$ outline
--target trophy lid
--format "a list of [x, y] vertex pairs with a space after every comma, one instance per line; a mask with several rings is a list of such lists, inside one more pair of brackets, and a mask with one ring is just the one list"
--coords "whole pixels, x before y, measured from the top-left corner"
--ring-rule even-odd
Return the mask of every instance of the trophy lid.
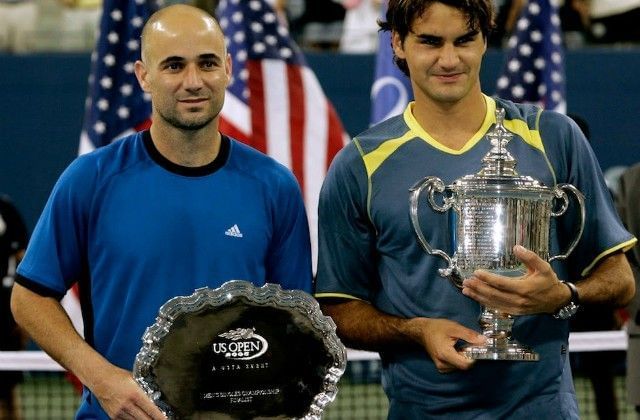
[[517, 161], [506, 148], [513, 135], [504, 125], [505, 109], [497, 107], [496, 112], [496, 123], [494, 127], [486, 136], [490, 140], [492, 147], [482, 160], [482, 169], [476, 174], [467, 175], [456, 180], [450, 187], [455, 190], [461, 190], [467, 193], [477, 192], [482, 193], [499, 194], [516, 192], [522, 194], [532, 193], [536, 195], [547, 193], [552, 194], [551, 190], [539, 181], [529, 176], [520, 176], [515, 169]]

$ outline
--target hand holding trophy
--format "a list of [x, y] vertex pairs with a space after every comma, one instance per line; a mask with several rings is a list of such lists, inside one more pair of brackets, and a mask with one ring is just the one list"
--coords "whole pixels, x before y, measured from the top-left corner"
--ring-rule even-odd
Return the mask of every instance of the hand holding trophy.
[[[496, 126], [487, 135], [493, 147], [483, 159], [482, 169], [476, 174], [461, 177], [446, 187], [441, 179], [433, 176], [422, 179], [410, 189], [410, 216], [418, 241], [426, 253], [443, 258], [448, 266], [439, 270], [441, 275], [451, 280], [454, 285], [461, 289], [463, 279], [472, 275], [475, 270], [482, 269], [505, 276], [518, 277], [524, 273], [524, 266], [513, 253], [514, 245], [520, 245], [534, 252], [548, 262], [565, 258], [574, 250], [584, 230], [585, 208], [583, 195], [572, 184], [559, 184], [551, 189], [532, 177], [518, 175], [515, 169], [516, 159], [505, 149], [513, 135], [504, 127], [505, 109], [496, 109]], [[534, 361], [539, 359], [538, 354], [511, 338], [511, 330], [514, 320], [512, 315], [484, 306], [479, 321], [487, 341], [485, 345], [469, 345], [463, 348], [464, 354], [472, 359], [485, 360], [513, 360]], [[453, 208], [453, 258], [440, 249], [433, 248], [423, 234], [418, 215], [419, 197], [426, 190], [429, 205], [436, 211], [443, 213]], [[563, 254], [549, 256], [549, 236], [550, 218], [564, 215], [569, 205], [569, 201], [566, 191], [574, 193], [580, 208], [581, 223], [576, 237]], [[437, 204], [435, 193], [443, 194], [443, 204]], [[555, 200], [561, 200], [560, 209], [554, 210]]]

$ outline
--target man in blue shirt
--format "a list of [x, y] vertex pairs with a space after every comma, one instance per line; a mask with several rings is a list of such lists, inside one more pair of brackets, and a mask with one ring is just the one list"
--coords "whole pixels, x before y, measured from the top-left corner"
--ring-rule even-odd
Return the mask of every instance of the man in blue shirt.
[[[493, 19], [491, 0], [391, 0], [382, 28], [391, 32], [395, 63], [410, 77], [415, 99], [402, 114], [376, 125], [355, 138], [334, 160], [322, 189], [319, 208], [319, 256], [316, 293], [324, 310], [336, 322], [338, 334], [348, 346], [380, 352], [383, 366], [382, 384], [390, 401], [389, 419], [455, 418], [460, 419], [543, 418], [578, 419], [578, 410], [567, 356], [569, 321], [552, 316], [568, 314], [580, 298], [584, 303], [625, 305], [635, 293], [632, 275], [622, 251], [631, 247], [637, 240], [622, 226], [602, 177], [597, 160], [579, 128], [564, 115], [487, 96], [481, 92], [479, 73]], [[449, 185], [462, 176], [478, 173], [491, 145], [486, 135], [496, 123], [496, 107], [505, 110], [504, 126], [514, 135], [507, 148], [517, 160], [519, 175], [530, 175], [549, 187], [570, 182], [586, 195], [586, 226], [581, 240], [568, 260], [550, 264], [531, 251], [517, 245], [513, 252], [526, 268], [526, 274], [515, 279], [480, 270], [464, 280], [462, 292], [438, 274], [443, 259], [425, 254], [416, 239], [409, 215], [409, 188], [426, 176], [436, 176]], [[540, 362], [473, 361], [457, 350], [459, 340], [481, 345], [485, 339], [479, 332], [478, 317], [483, 305], [517, 316], [513, 329], [514, 338], [540, 354]], [[446, 216], [424, 210], [420, 215], [424, 236], [439, 248], [445, 248], [450, 235]], [[569, 214], [553, 220], [550, 232], [550, 255], [558, 255], [575, 238], [571, 228], [579, 218]]]
[[[230, 280], [246, 280], [258, 285], [277, 282], [285, 289], [311, 290], [311, 257], [307, 219], [299, 187], [290, 171], [270, 158], [218, 132], [219, 114], [231, 76], [231, 63], [219, 25], [210, 15], [192, 6], [176, 5], [162, 9], [150, 18], [142, 31], [142, 58], [134, 66], [141, 88], [151, 96], [154, 121], [149, 131], [137, 133], [75, 160], [60, 177], [37, 225], [18, 274], [11, 303], [16, 318], [46, 352], [80, 379], [86, 389], [76, 418], [164, 418], [162, 414], [135, 382], [130, 373], [146, 327], [152, 325], [161, 305], [172, 297], [190, 295], [199, 287], [217, 287]], [[85, 341], [76, 333], [58, 300], [76, 281], [79, 285], [85, 325]]]

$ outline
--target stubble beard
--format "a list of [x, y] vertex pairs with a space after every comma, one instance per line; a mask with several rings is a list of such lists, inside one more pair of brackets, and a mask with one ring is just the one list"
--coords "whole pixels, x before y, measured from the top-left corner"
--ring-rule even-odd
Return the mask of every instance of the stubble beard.
[[196, 131], [204, 128], [208, 125], [213, 121], [215, 117], [211, 115], [191, 120], [184, 119], [174, 114], [167, 115], [160, 113], [161, 118], [172, 126], [178, 129], [188, 131]]
[[189, 131], [195, 131], [200, 130], [208, 126], [214, 120], [221, 110], [221, 106], [220, 109], [214, 109], [201, 116], [194, 116], [191, 118], [187, 117], [183, 117], [180, 113], [175, 110], [168, 112], [164, 112], [156, 107], [157, 114], [171, 126], [180, 130]]

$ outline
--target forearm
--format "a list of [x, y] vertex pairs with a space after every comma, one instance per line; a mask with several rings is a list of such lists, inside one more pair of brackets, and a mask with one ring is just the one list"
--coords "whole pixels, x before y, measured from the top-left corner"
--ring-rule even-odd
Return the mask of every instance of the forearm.
[[17, 322], [36, 342], [44, 351], [65, 368], [78, 377], [81, 382], [92, 389], [98, 385], [100, 375], [96, 374], [112, 366], [107, 361], [85, 342], [75, 330], [68, 316], [62, 306], [56, 299], [39, 295], [18, 284], [14, 284], [12, 293], [11, 308]]
[[406, 319], [386, 314], [380, 311], [368, 303], [360, 300], [346, 300], [331, 302], [321, 302], [322, 311], [333, 319], [337, 327], [337, 332], [344, 344], [352, 348], [374, 351], [380, 351], [395, 348], [399, 346], [405, 347], [410, 345], [414, 345], [420, 341], [421, 333], [417, 319]]
[[57, 300], [39, 295], [15, 283], [12, 294], [11, 307], [17, 321], [50, 356], [78, 377], [80, 381], [92, 391], [100, 404], [110, 418], [141, 418], [162, 419], [166, 418], [137, 384], [129, 371], [113, 365], [85, 342], [75, 330], [68, 316]]
[[348, 347], [380, 352], [387, 350], [405, 351], [410, 348], [421, 349], [434, 363], [436, 368], [441, 372], [449, 372], [455, 370], [465, 370], [471, 368], [473, 361], [457, 351], [456, 344], [460, 340], [475, 344], [483, 344], [486, 339], [482, 335], [451, 320], [445, 319], [417, 317], [406, 319], [385, 314], [366, 302], [355, 300], [336, 303], [326, 303], [321, 304], [324, 313], [332, 317], [337, 326], [338, 335]]
[[588, 276], [576, 283], [581, 303], [586, 304], [602, 304], [620, 307], [624, 306], [630, 302], [635, 293], [635, 284], [632, 271], [627, 259], [623, 253], [617, 253], [607, 257], [597, 265], [594, 269]]

